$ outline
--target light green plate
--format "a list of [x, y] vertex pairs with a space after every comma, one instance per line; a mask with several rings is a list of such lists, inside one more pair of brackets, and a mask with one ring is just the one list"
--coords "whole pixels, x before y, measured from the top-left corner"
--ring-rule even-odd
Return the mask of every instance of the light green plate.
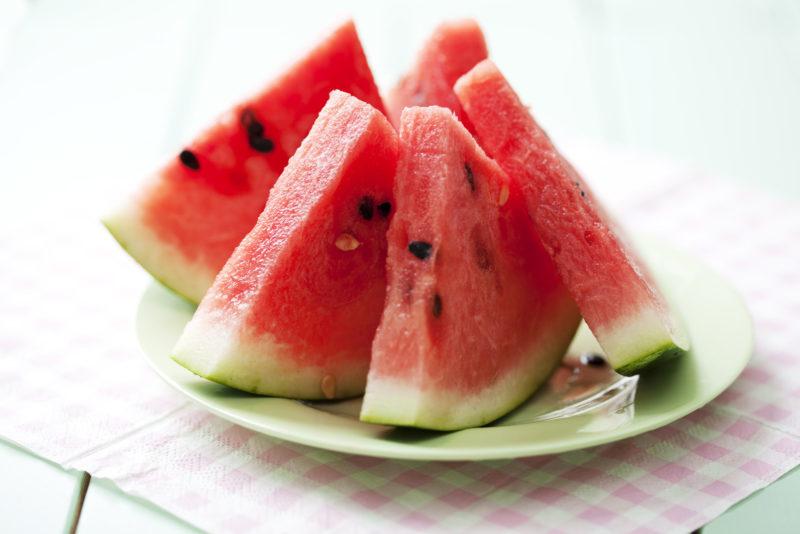
[[684, 416], [708, 403], [733, 382], [745, 366], [751, 353], [753, 341], [751, 320], [742, 300], [728, 283], [695, 259], [658, 241], [647, 239], [639, 241], [640, 249], [668, 296], [684, 319], [694, 348], [686, 355], [663, 364], [640, 377], [633, 414], [619, 424], [600, 424], [592, 412], [567, 418], [525, 423], [512, 416], [499, 425], [445, 433], [387, 427], [362, 423], [344, 413], [334, 413], [292, 400], [252, 396], [199, 378], [169, 359], [168, 354], [194, 310], [192, 306], [155, 283], [148, 288], [140, 302], [137, 319], [138, 336], [146, 358], [158, 374], [172, 386], [208, 410], [228, 420], [267, 435], [312, 446], [348, 453], [393, 458], [437, 460], [482, 460], [551, 454], [603, 444], [636, 435], [663, 426]]

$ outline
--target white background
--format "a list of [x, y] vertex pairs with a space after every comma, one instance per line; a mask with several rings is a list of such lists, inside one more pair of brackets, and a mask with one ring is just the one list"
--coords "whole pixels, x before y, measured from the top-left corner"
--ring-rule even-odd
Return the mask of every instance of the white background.
[[729, 177], [800, 195], [800, 154], [797, 131], [800, 120], [800, 4], [786, 0], [669, 2], [592, 0], [564, 2], [478, 1], [304, 2], [143, 1], [131, 2], [41, 0], [29, 3], [6, 0], [0, 11], [0, 203], [6, 216], [18, 209], [33, 209], [54, 201], [90, 207], [98, 211], [180, 148], [180, 143], [235, 100], [250, 93], [343, 17], [353, 13], [379, 85], [385, 90], [411, 63], [417, 48], [433, 26], [444, 17], [474, 16], [482, 23], [494, 58], [556, 141], [583, 138], [658, 153]]

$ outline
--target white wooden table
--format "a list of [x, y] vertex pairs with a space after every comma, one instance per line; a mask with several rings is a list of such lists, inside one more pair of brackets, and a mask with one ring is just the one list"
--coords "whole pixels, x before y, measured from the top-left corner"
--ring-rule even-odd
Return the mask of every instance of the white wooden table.
[[[567, 2], [460, 1], [451, 2], [405, 1], [271, 4], [267, 2], [175, 1], [104, 2], [100, 0], [0, 0], [0, 210], [8, 216], [34, 202], [84, 202], [98, 213], [236, 97], [247, 94], [340, 17], [354, 14], [378, 81], [385, 89], [410, 63], [416, 48], [438, 19], [476, 15], [486, 31], [493, 55], [554, 136], [578, 136], [665, 155], [734, 179], [762, 186], [783, 195], [800, 197], [800, 153], [797, 130], [800, 119], [800, 4], [790, 0], [676, 1], [591, 0]], [[83, 473], [69, 472], [0, 440], [0, 512], [4, 532], [51, 532], [76, 528], [81, 532], [178, 532], [195, 530], [184, 522]], [[800, 532], [800, 507], [795, 506], [800, 477], [795, 471], [706, 526], [706, 532]]]

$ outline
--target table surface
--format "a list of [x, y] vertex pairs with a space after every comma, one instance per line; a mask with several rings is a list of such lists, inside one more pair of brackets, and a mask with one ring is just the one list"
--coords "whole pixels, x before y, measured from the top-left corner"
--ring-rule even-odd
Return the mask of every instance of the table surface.
[[[485, 29], [493, 56], [554, 137], [576, 136], [668, 156], [729, 178], [763, 187], [785, 196], [800, 197], [800, 156], [795, 129], [800, 119], [800, 4], [790, 0], [669, 2], [593, 0], [566, 2], [461, 1], [436, 3], [417, 1], [309, 3], [225, 2], [221, 0], [120, 2], [37, 0], [7, 0], [0, 3], [0, 172], [6, 187], [0, 197], [0, 209], [13, 214], [41, 190], [43, 180], [55, 199], [77, 183], [91, 192], [90, 209], [100, 208], [135, 185], [138, 179], [233, 100], [255, 88], [328, 27], [349, 13], [354, 15], [379, 84], [385, 89], [408, 67], [419, 44], [437, 21], [458, 16], [476, 16]], [[6, 532], [50, 532], [77, 529], [81, 532], [190, 532], [196, 529], [151, 505], [87, 474], [66, 470], [0, 440], [0, 512]], [[800, 488], [800, 474], [795, 471], [744, 501], [704, 528], [704, 532], [800, 532], [800, 508], [793, 505]]]

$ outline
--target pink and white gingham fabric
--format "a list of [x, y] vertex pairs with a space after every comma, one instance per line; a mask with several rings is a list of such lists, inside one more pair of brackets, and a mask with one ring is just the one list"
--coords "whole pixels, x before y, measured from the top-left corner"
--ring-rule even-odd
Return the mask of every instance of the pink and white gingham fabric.
[[137, 300], [148, 279], [116, 246], [90, 214], [64, 208], [5, 225], [0, 230], [0, 435], [60, 464], [112, 480], [124, 490], [147, 499], [200, 528], [227, 532], [311, 530], [363, 532], [411, 529], [479, 531], [491, 528], [580, 533], [589, 529], [619, 532], [668, 532], [693, 530], [800, 463], [800, 331], [795, 324], [800, 304], [800, 205], [640, 156], [577, 146], [570, 153], [601, 195], [635, 228], [664, 236], [704, 258], [738, 286], [750, 306], [756, 324], [757, 346], [753, 360], [738, 381], [710, 405], [667, 427], [610, 445], [548, 457], [486, 462], [437, 462], [399, 461], [344, 455], [280, 441], [237, 427], [190, 404], [159, 381], [139, 355], [132, 325]]

